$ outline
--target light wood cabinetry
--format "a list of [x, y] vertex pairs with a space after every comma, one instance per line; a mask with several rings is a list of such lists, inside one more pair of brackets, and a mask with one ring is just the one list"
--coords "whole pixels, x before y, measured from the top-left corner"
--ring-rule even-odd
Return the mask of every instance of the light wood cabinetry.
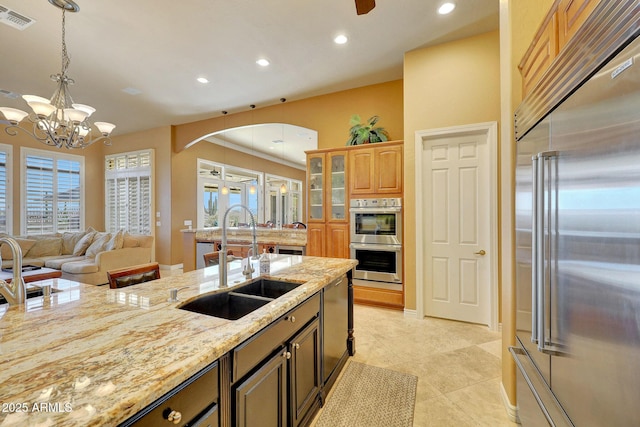
[[308, 200], [307, 239], [307, 255], [348, 258], [348, 189], [347, 150], [319, 150], [307, 154], [307, 163]]
[[373, 196], [378, 195], [402, 197], [402, 177], [403, 147], [401, 142], [397, 143], [389, 143], [380, 145], [374, 144], [349, 152], [349, 178], [351, 196]]
[[522, 76], [523, 97], [529, 93], [549, 68], [554, 60], [586, 20], [601, 0], [557, 0], [550, 9], [518, 67]]
[[558, 22], [558, 37], [559, 49], [561, 50], [572, 37], [599, 3], [601, 0], [560, 0], [557, 10]]
[[538, 32], [533, 42], [519, 65], [523, 83], [522, 88], [524, 97], [531, 89], [540, 79], [549, 67], [557, 55], [558, 49], [557, 13], [548, 16], [545, 22]]

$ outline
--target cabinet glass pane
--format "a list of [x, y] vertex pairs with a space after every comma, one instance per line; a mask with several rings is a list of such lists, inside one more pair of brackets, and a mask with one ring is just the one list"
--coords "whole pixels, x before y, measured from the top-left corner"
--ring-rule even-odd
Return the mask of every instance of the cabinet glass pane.
[[346, 208], [345, 203], [345, 159], [344, 155], [336, 155], [331, 157], [331, 201], [330, 199], [331, 207], [331, 219], [345, 219]]
[[320, 158], [313, 158], [311, 159], [310, 160], [310, 173], [313, 174], [322, 174], [322, 159]]

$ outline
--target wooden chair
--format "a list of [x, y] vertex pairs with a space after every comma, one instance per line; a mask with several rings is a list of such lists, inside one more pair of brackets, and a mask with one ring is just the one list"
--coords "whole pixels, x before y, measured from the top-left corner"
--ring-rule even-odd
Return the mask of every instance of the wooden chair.
[[159, 264], [157, 262], [153, 263], [143, 264], [116, 270], [108, 271], [107, 273], [110, 289], [116, 289], [126, 287], [132, 285], [155, 280], [160, 278]]
[[[205, 267], [219, 265], [219, 257], [220, 253], [221, 252], [217, 251], [216, 252], [212, 252], [203, 254], [204, 261]], [[233, 251], [230, 249], [227, 250], [227, 255], [233, 255]]]

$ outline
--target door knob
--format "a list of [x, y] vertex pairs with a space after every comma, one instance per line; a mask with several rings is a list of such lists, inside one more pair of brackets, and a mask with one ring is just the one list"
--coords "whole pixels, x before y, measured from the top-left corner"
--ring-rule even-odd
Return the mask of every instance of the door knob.
[[487, 253], [486, 252], [485, 250], [481, 250], [477, 252], [475, 252], [475, 254], [483, 256]]

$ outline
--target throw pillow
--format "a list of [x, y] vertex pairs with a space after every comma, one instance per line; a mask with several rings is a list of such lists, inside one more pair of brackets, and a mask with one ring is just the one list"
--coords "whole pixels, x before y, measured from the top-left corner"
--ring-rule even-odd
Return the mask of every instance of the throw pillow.
[[84, 255], [87, 249], [91, 244], [93, 240], [96, 233], [94, 232], [87, 232], [75, 245], [73, 250], [72, 255], [76, 256], [80, 256]]
[[56, 256], [61, 255], [62, 249], [62, 237], [45, 235], [46, 236], [32, 236], [36, 242], [29, 250], [26, 254], [22, 253], [24, 258], [38, 258], [48, 256]]
[[124, 239], [124, 233], [125, 233], [124, 229], [121, 229], [112, 236], [105, 247], [107, 251], [120, 249], [123, 247]]
[[[22, 251], [23, 257], [36, 242], [35, 240], [16, 238], [15, 239], [19, 245]], [[0, 256], [2, 260], [13, 260], [13, 255], [11, 249], [9, 245], [3, 243], [0, 247]]]
[[62, 255], [69, 255], [74, 253], [75, 247], [78, 242], [85, 236], [86, 232], [84, 230], [79, 232], [66, 232], [62, 234]]
[[105, 251], [106, 246], [111, 238], [111, 233], [97, 233], [93, 241], [84, 254], [88, 257], [94, 258], [99, 252]]
[[130, 248], [139, 247], [140, 243], [138, 239], [128, 233], [125, 233], [123, 243], [123, 248]]

